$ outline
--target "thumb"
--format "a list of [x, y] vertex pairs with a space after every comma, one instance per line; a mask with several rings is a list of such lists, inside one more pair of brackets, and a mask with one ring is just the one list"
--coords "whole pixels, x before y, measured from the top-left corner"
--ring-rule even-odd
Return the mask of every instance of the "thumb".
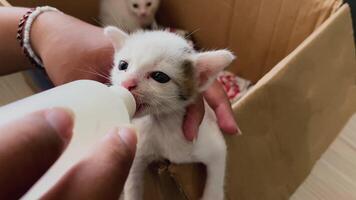
[[137, 140], [135, 132], [131, 129], [127, 128], [116, 128], [108, 133], [90, 155], [70, 169], [62, 178], [44, 197], [44, 199], [69, 199], [113, 199], [117, 200], [122, 190], [130, 169], [135, 153]]
[[69, 141], [71, 137], [73, 125], [73, 116], [66, 109], [54, 108], [36, 112], [14, 121], [0, 126], [0, 189], [0, 199], [17, 199], [21, 197], [47, 170], [56, 160], [60, 155]]

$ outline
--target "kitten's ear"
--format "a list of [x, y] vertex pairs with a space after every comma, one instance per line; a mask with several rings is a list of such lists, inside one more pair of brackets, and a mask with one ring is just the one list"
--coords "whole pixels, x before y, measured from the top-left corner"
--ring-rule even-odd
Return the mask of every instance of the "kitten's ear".
[[111, 41], [115, 49], [116, 50], [120, 49], [122, 46], [125, 40], [127, 39], [128, 35], [128, 34], [121, 30], [113, 26], [109, 26], [104, 29], [104, 33]]
[[193, 59], [193, 62], [197, 71], [198, 75], [198, 85], [199, 89], [201, 92], [206, 90], [215, 79], [217, 76], [219, 72], [220, 72], [230, 64], [235, 58], [235, 57], [230, 51], [226, 50], [218, 50], [214, 51], [209, 51], [196, 54]]

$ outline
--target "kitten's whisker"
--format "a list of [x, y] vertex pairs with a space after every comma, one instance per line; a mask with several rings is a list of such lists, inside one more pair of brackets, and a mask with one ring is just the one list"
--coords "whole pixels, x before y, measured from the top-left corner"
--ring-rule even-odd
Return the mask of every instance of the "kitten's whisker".
[[90, 69], [94, 72], [101, 75], [106, 77], [106, 79], [111, 80], [110, 74], [109, 74], [102, 72], [98, 71], [98, 69], [97, 69], [92, 66], [88, 66], [89, 68]]
[[105, 24], [98, 19], [94, 17], [90, 18], [97, 23], [102, 27], [105, 27], [109, 25], [107, 24]]
[[103, 78], [108, 81], [110, 81], [110, 77], [105, 76], [104, 74], [100, 74], [100, 73], [93, 71], [95, 72], [91, 71], [82, 69], [77, 69], [79, 68], [75, 69], [76, 70], [82, 72], [88, 73], [91, 74], [96, 75]]
[[114, 15], [116, 14], [112, 14], [115, 12], [112, 7], [109, 11], [110, 14], [115, 23], [114, 26], [118, 27], [120, 29], [126, 31], [124, 32], [128, 32], [128, 28], [126, 24], [120, 23], [119, 19]]
[[190, 33], [185, 36], [185, 39], [187, 39], [195, 33], [201, 30], [199, 29], [201, 28], [198, 28], [196, 29]]
[[108, 79], [112, 78], [110, 76], [110, 74], [107, 74], [103, 72], [97, 71], [97, 69], [92, 66], [87, 66], [92, 70], [94, 71], [92, 72], [95, 72], [104, 76], [108, 78]]
[[114, 21], [116, 25], [120, 24], [119, 21], [113, 13], [114, 13], [114, 11], [112, 7], [111, 7], [109, 11], [109, 13]]

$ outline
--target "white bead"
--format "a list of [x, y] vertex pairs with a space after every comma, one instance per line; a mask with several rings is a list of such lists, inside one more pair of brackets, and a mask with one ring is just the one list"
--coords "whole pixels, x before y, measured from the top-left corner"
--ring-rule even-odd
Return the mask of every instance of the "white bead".
[[23, 42], [23, 46], [27, 51], [30, 57], [35, 60], [36, 63], [42, 67], [43, 67], [43, 65], [41, 61], [35, 53], [32, 48], [30, 42], [30, 34], [32, 25], [34, 21], [40, 14], [44, 12], [50, 11], [61, 12], [57, 9], [49, 6], [45, 6], [41, 7], [37, 7], [28, 17], [26, 23], [25, 21], [24, 31], [23, 36], [24, 34]]

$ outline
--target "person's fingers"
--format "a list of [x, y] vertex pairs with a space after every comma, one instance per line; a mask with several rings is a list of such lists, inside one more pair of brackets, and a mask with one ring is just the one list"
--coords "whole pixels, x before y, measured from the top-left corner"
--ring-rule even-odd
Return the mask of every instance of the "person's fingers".
[[205, 113], [204, 104], [203, 98], [200, 96], [194, 104], [190, 105], [187, 109], [185, 117], [183, 123], [183, 131], [184, 135], [187, 140], [192, 141], [197, 137], [199, 127], [203, 119]]
[[204, 96], [207, 102], [214, 111], [217, 117], [219, 127], [225, 132], [231, 134], [237, 134], [235, 133], [241, 134], [241, 132], [236, 123], [234, 118], [232, 109], [229, 101], [222, 87], [218, 81], [215, 81], [205, 93], [204, 91]]
[[99, 143], [97, 147], [88, 157], [77, 164], [68, 171], [62, 178], [42, 199], [109, 199], [118, 199], [127, 177], [135, 154], [137, 139], [134, 131], [128, 128], [122, 128], [120, 129], [114, 129]]
[[18, 199], [37, 181], [56, 160], [60, 155], [71, 138], [73, 125], [73, 117], [71, 112], [60, 108], [54, 108], [33, 113], [15, 121], [6, 124], [0, 127], [0, 195], [0, 199]]

